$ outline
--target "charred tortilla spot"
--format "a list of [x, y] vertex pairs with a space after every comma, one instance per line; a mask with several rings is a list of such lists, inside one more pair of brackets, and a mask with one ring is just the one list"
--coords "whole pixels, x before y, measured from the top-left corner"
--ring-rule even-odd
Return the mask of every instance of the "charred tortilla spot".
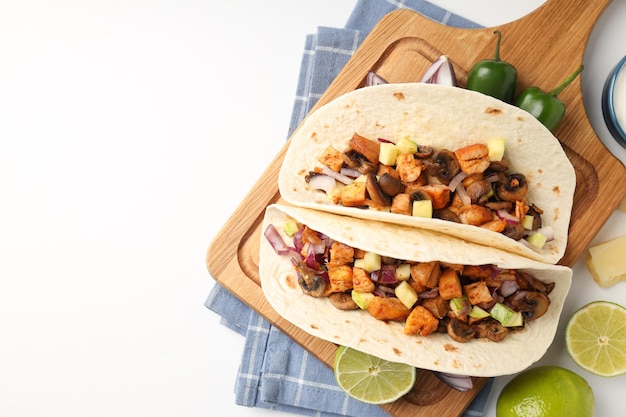
[[560, 188], [557, 184], [557, 186], [554, 186], [552, 190], [554, 194], [559, 195], [560, 195]]
[[519, 116], [517, 118], [518, 121], [523, 122], [525, 119], [523, 117]]
[[403, 93], [401, 92], [394, 92], [393, 94], [394, 98], [395, 98], [399, 101], [404, 101], [405, 99], [405, 97]]
[[402, 356], [402, 352], [398, 349], [397, 348], [393, 348], [394, 353], [398, 356]]
[[313, 141], [317, 142], [318, 138], [318, 136], [317, 132], [312, 132], [310, 137]]
[[447, 352], [454, 352], [458, 351], [458, 348], [455, 346], [450, 344], [446, 344], [445, 343], [444, 348]]
[[366, 339], [362, 338], [360, 338], [359, 341], [361, 343], [363, 343], [367, 341]]
[[499, 115], [503, 113], [502, 110], [490, 107], [487, 107], [485, 111], [486, 114], [493, 115]]
[[319, 327], [317, 325], [313, 324], [312, 324], [309, 326], [313, 329], [319, 330]]
[[455, 359], [452, 364], [453, 367], [456, 368], [461, 368], [462, 366], [461, 362]]
[[297, 278], [293, 275], [288, 275], [285, 280], [286, 285], [291, 289], [294, 290], [299, 288], [299, 286], [297, 283]]

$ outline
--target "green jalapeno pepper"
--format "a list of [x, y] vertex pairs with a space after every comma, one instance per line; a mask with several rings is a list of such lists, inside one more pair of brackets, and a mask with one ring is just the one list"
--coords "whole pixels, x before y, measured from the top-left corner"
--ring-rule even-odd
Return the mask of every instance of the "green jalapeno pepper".
[[512, 103], [515, 95], [517, 79], [517, 71], [514, 66], [500, 59], [501, 31], [493, 31], [498, 37], [496, 45], [495, 54], [493, 59], [485, 59], [478, 62], [470, 69], [467, 79], [466, 88], [486, 94], [508, 103]]
[[576, 70], [570, 76], [555, 88], [547, 93], [538, 87], [530, 87], [523, 90], [519, 95], [515, 103], [516, 106], [530, 113], [552, 132], [556, 130], [564, 117], [566, 108], [565, 104], [557, 97], [582, 71], [584, 67], [582, 65]]

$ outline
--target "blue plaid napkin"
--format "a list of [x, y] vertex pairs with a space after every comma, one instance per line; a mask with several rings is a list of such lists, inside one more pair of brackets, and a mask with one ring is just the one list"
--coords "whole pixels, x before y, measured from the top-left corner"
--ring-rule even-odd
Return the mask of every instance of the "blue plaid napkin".
[[[279, 410], [307, 416], [326, 417], [351, 416], [389, 417], [382, 408], [357, 401], [346, 395], [336, 384], [332, 370], [312, 356], [288, 337], [257, 314], [220, 285], [215, 284], [205, 303], [208, 308], [221, 316], [221, 323], [246, 337], [244, 350], [235, 388], [235, 401], [238, 405]], [[410, 8], [433, 20], [452, 26], [476, 28], [480, 26], [423, 0], [359, 0], [347, 23], [345, 28], [319, 27], [317, 33], [307, 36], [302, 60], [300, 76], [288, 136], [293, 132], [324, 92], [377, 22], [387, 13], [400, 8]], [[483, 414], [493, 383], [491, 378], [464, 413], [462, 417], [475, 417]]]

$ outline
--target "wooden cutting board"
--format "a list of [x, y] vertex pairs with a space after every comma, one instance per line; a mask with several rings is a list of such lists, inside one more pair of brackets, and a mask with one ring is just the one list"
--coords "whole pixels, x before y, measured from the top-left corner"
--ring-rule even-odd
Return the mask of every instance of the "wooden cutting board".
[[[492, 32], [497, 29], [503, 32], [501, 57], [516, 67], [519, 73], [518, 90], [534, 85], [550, 91], [582, 63], [586, 44], [595, 23], [611, 0], [548, 0], [543, 6], [523, 18], [495, 28], [465, 29], [447, 27], [406, 9], [390, 13], [380, 21], [318, 102], [313, 110], [342, 94], [364, 86], [368, 71], [374, 71], [390, 82], [418, 82], [428, 66], [442, 54], [447, 55], [453, 63], [460, 85], [464, 87], [468, 70], [479, 60], [493, 57], [496, 38]], [[265, 207], [272, 203], [281, 202], [277, 183], [278, 173], [287, 148], [287, 144], [278, 154], [211, 243], [206, 258], [209, 273], [222, 285], [330, 367], [333, 361], [336, 345], [311, 336], [280, 317], [267, 302], [261, 290], [258, 269], [258, 255], [261, 223]], [[580, 77], [558, 97], [567, 105], [566, 117], [556, 134], [575, 168], [577, 182], [567, 250], [560, 264], [573, 266], [626, 193], [626, 168], [606, 148], [596, 135], [585, 113]], [[421, 387], [420, 397], [425, 405], [418, 406], [403, 400], [383, 406], [391, 415], [398, 417], [459, 416], [488, 379], [474, 377], [474, 389], [463, 393], [451, 389], [437, 380], [430, 371], [420, 371], [416, 387]]]

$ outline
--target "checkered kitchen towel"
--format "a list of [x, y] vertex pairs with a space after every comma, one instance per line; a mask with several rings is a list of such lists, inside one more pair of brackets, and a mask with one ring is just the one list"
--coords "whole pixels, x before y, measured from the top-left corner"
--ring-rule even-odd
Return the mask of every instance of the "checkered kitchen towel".
[[[240, 405], [280, 410], [300, 415], [321, 417], [356, 416], [384, 417], [389, 416], [382, 408], [357, 401], [346, 395], [336, 384], [332, 371], [285, 335], [250, 309], [224, 288], [216, 284], [206, 300], [206, 307], [223, 317], [221, 323], [245, 336], [244, 350], [235, 388], [235, 402]], [[359, 0], [345, 27], [341, 29], [336, 28], [320, 27], [316, 34], [309, 35], [306, 39], [299, 82], [288, 137], [293, 132], [378, 21], [387, 13], [400, 8], [410, 8], [438, 22], [457, 27], [480, 27], [474, 23], [457, 16], [423, 0]], [[491, 379], [465, 411], [463, 417], [482, 416], [493, 384]]]

